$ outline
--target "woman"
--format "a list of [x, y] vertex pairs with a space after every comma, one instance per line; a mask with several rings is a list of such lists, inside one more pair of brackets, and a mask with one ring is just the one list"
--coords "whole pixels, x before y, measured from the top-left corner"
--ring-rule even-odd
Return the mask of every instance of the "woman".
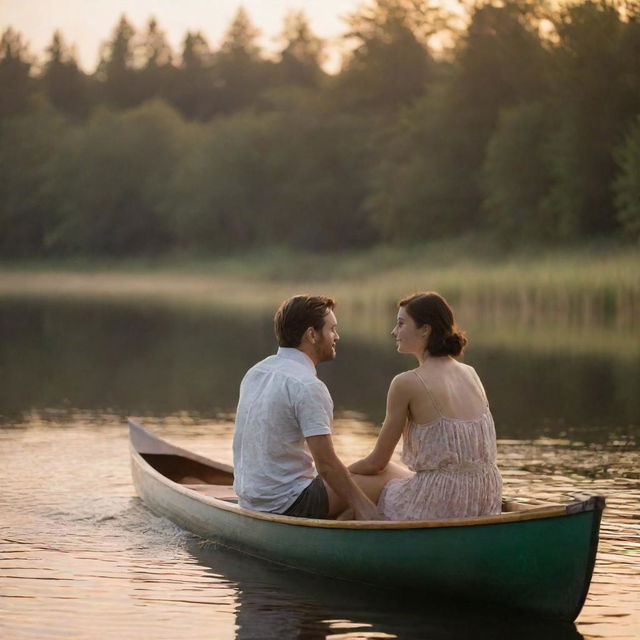
[[[453, 359], [461, 354], [467, 342], [465, 334], [456, 327], [452, 311], [443, 297], [433, 292], [414, 294], [398, 302], [397, 322], [393, 330], [398, 352], [415, 355], [419, 365], [416, 369], [402, 373], [393, 379], [388, 392], [386, 418], [374, 448], [368, 456], [348, 467], [352, 473], [359, 474], [358, 483], [378, 506], [381, 513], [389, 520], [423, 520], [473, 517], [500, 513], [502, 482], [496, 464], [496, 440], [494, 424], [483, 387], [474, 369]], [[401, 435], [403, 435], [403, 461], [413, 473], [389, 462]]]

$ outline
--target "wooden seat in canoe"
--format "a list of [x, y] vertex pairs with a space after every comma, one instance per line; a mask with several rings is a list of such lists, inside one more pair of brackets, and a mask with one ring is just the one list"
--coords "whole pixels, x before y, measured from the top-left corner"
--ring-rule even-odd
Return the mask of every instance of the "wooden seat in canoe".
[[234, 491], [232, 486], [225, 485], [203, 484], [198, 484], [184, 483], [184, 486], [198, 492], [221, 500], [232, 501], [238, 501], [238, 496]]

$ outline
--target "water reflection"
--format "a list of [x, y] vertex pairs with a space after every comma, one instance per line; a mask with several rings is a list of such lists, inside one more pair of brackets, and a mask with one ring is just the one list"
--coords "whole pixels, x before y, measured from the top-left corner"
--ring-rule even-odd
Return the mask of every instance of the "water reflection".
[[[384, 593], [293, 571], [205, 544], [165, 519], [154, 515], [133, 493], [129, 465], [126, 427], [117, 416], [96, 412], [68, 413], [41, 419], [34, 413], [18, 427], [0, 426], [0, 603], [4, 636], [13, 640], [60, 637], [95, 638], [97, 628], [103, 640], [117, 640], [129, 636], [192, 640], [248, 638], [408, 638], [581, 638], [576, 629], [502, 611], [477, 610], [466, 604], [400, 600]], [[589, 637], [634, 639], [638, 634], [638, 559], [640, 484], [637, 473], [637, 453], [626, 445], [584, 446], [555, 439], [500, 441], [499, 464], [504, 477], [506, 494], [555, 501], [571, 490], [606, 494], [607, 498], [594, 577], [585, 607], [577, 621], [577, 629]], [[159, 435], [192, 451], [230, 462], [232, 422], [204, 420], [182, 414], [147, 421]], [[335, 421], [335, 439], [338, 455], [348, 462], [369, 451], [377, 433], [374, 425], [355, 416]]]
[[410, 593], [400, 596], [340, 581], [330, 580], [281, 567], [209, 544], [192, 542], [187, 548], [200, 565], [210, 568], [214, 577], [221, 574], [235, 582], [238, 593], [236, 614], [237, 640], [262, 640], [266, 638], [318, 640], [349, 631], [362, 638], [389, 638], [447, 640], [468, 637], [491, 640], [512, 639], [517, 628], [520, 640], [536, 639], [563, 640], [583, 638], [574, 625], [542, 620], [502, 609], [480, 608], [469, 603], [444, 601], [431, 597], [427, 600], [415, 600]]
[[[464, 604], [393, 601], [386, 595], [302, 574], [205, 546], [133, 500], [123, 415], [147, 416], [159, 434], [186, 448], [230, 462], [232, 422], [240, 378], [252, 363], [275, 350], [270, 316], [212, 309], [180, 310], [140, 305], [4, 300], [0, 304], [0, 469], [2, 480], [0, 495], [0, 596], [8, 638], [74, 637], [116, 639], [132, 634], [157, 638], [380, 638], [453, 638], [466, 637], [581, 638], [576, 628], [475, 610]], [[634, 638], [638, 628], [638, 555], [640, 479], [637, 461], [640, 408], [638, 352], [622, 353], [619, 340], [595, 349], [562, 350], [562, 340], [551, 348], [548, 340], [500, 342], [498, 325], [489, 336], [469, 322], [466, 326], [472, 341], [465, 360], [477, 368], [486, 384], [499, 432], [499, 461], [508, 494], [554, 500], [574, 489], [604, 493], [608, 498], [594, 580], [577, 628], [591, 636]], [[336, 450], [346, 462], [369, 452], [384, 409], [384, 397], [391, 377], [414, 363], [396, 353], [386, 335], [387, 321], [345, 311], [340, 316], [342, 338], [337, 361], [320, 367], [341, 417], [335, 424]]]
[[[208, 417], [234, 412], [240, 379], [249, 366], [275, 349], [270, 316], [215, 310], [180, 312], [159, 307], [34, 301], [5, 301], [0, 307], [0, 372], [4, 381], [0, 389], [0, 413], [12, 420], [33, 410], [98, 409], [125, 415], [170, 415], [185, 411]], [[636, 358], [622, 357], [615, 349], [609, 354], [576, 354], [501, 347], [474, 339], [473, 327], [468, 327], [472, 343], [464, 358], [478, 370], [485, 383], [501, 438], [534, 438], [549, 434], [586, 442], [604, 442], [629, 436], [640, 425], [640, 367]], [[319, 367], [319, 373], [331, 390], [338, 411], [355, 411], [376, 424], [383, 418], [385, 393], [394, 374], [415, 365], [410, 358], [396, 354], [390, 339], [369, 340], [353, 314], [345, 313], [337, 361]]]

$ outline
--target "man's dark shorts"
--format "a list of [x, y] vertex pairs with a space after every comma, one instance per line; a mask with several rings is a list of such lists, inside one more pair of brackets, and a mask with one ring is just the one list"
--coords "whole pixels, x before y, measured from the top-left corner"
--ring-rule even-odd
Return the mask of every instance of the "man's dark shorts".
[[310, 518], [325, 519], [328, 517], [329, 509], [329, 500], [325, 485], [319, 474], [298, 497], [295, 502], [281, 515]]

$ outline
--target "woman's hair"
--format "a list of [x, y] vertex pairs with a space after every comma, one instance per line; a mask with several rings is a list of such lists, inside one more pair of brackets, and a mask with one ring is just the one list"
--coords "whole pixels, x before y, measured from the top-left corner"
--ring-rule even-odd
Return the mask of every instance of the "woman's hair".
[[335, 307], [335, 300], [322, 296], [297, 295], [282, 302], [274, 317], [274, 327], [279, 346], [284, 347], [298, 347], [306, 330], [312, 326], [317, 332], [323, 328], [326, 314]]
[[398, 303], [398, 308], [403, 307], [419, 328], [429, 324], [431, 331], [425, 349], [433, 356], [457, 356], [461, 354], [467, 342], [466, 334], [456, 326], [453, 312], [445, 299], [436, 292], [423, 292], [404, 297]]

